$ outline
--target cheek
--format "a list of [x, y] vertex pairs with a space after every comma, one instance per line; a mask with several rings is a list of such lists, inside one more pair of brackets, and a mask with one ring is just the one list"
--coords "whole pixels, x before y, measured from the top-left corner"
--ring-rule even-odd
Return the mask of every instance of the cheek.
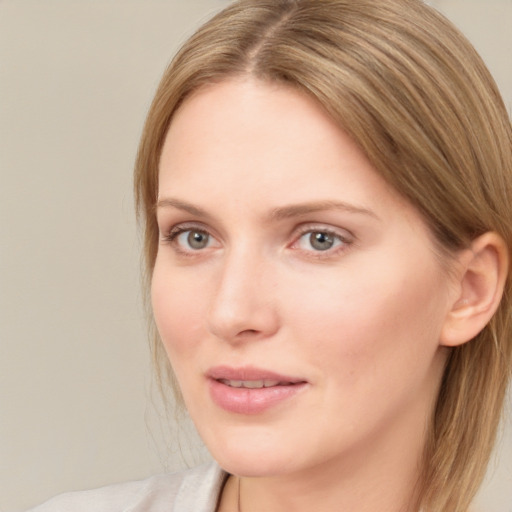
[[178, 273], [172, 273], [163, 269], [157, 260], [152, 278], [151, 289], [151, 299], [155, 321], [162, 341], [172, 363], [178, 357], [186, 357], [187, 352], [191, 352], [199, 342], [199, 335], [204, 319], [206, 307], [205, 302], [207, 294], [201, 288], [195, 280], [185, 279]]
[[[443, 286], [440, 274], [426, 266], [423, 272], [416, 272], [413, 263], [408, 261], [410, 271], [396, 265], [378, 265], [374, 263], [358, 270], [351, 267], [350, 272], [342, 270], [331, 274], [328, 279], [304, 277], [302, 283], [297, 284], [297, 275], [287, 286], [296, 293], [289, 293], [284, 301], [292, 305], [287, 310], [287, 316], [292, 319], [289, 323], [296, 338], [300, 339], [309, 352], [309, 357], [339, 379], [355, 379], [385, 372], [390, 376], [395, 372], [409, 373], [411, 363], [418, 371], [422, 365], [426, 371], [436, 352], [443, 319], [443, 303], [440, 296]], [[299, 289], [308, 290], [308, 293], [299, 293]]]

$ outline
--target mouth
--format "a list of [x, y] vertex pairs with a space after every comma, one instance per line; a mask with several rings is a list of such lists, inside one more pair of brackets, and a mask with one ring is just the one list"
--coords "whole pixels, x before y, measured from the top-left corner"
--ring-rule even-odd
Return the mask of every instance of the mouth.
[[219, 379], [215, 379], [219, 382], [233, 388], [240, 388], [255, 389], [268, 388], [278, 386], [287, 386], [294, 385], [294, 382], [283, 382], [276, 380], [237, 380]]
[[280, 385], [291, 385], [307, 381], [303, 378], [281, 374], [274, 371], [259, 368], [252, 366], [235, 367], [223, 366], [217, 366], [209, 369], [207, 373], [207, 377], [224, 383], [233, 387], [244, 387], [253, 388], [270, 387]]
[[306, 388], [308, 384], [306, 380], [299, 378], [277, 374], [277, 373], [252, 367], [235, 368], [225, 367], [214, 367], [207, 373], [211, 398], [216, 405], [229, 412], [240, 414], [252, 415], [261, 413], [280, 404], [288, 402], [300, 392]]

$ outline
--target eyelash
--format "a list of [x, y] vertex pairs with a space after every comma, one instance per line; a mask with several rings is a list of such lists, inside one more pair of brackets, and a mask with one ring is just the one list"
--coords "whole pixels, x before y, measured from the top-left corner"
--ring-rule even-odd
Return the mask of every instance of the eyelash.
[[346, 234], [342, 234], [337, 230], [316, 225], [308, 225], [301, 227], [292, 245], [292, 246], [296, 246], [304, 236], [310, 234], [310, 236], [315, 233], [320, 234], [324, 234], [340, 242], [330, 248], [323, 251], [321, 250], [305, 250], [310, 256], [319, 259], [332, 257], [338, 255], [339, 253], [347, 251], [354, 242], [354, 238], [352, 234], [344, 230]]
[[[334, 239], [339, 242], [331, 248], [324, 250], [303, 250], [303, 252], [307, 252], [308, 256], [320, 259], [334, 256], [349, 249], [355, 242], [354, 237], [350, 232], [344, 230], [346, 234], [342, 234], [337, 230], [315, 225], [303, 225], [294, 237], [294, 242], [288, 246], [291, 247], [296, 246], [305, 235], [317, 233], [324, 234]], [[177, 243], [177, 239], [182, 233], [193, 232], [205, 235], [214, 239], [216, 238], [205, 227], [195, 224], [181, 224], [171, 228], [167, 234], [163, 236], [162, 243], [168, 244], [172, 245], [175, 251], [182, 256], [191, 257], [196, 257], [200, 255], [204, 249], [184, 249]]]
[[181, 224], [171, 228], [167, 234], [163, 236], [162, 243], [172, 245], [175, 251], [182, 256], [186, 256], [191, 257], [198, 256], [201, 250], [195, 250], [191, 249], [187, 250], [181, 248], [177, 242], [177, 239], [181, 234], [189, 232], [193, 232], [206, 235], [206, 236], [214, 238], [208, 231], [207, 229], [199, 225], [195, 224]]

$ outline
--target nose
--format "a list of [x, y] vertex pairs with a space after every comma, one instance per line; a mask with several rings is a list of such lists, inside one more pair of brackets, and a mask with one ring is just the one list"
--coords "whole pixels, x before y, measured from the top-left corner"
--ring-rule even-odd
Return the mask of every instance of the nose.
[[217, 337], [231, 343], [236, 343], [246, 340], [266, 339], [276, 333], [279, 327], [279, 316], [276, 306], [275, 287], [271, 265], [262, 255], [247, 254], [253, 251], [241, 249], [226, 256], [218, 275], [217, 287], [214, 292], [207, 317], [208, 330]]

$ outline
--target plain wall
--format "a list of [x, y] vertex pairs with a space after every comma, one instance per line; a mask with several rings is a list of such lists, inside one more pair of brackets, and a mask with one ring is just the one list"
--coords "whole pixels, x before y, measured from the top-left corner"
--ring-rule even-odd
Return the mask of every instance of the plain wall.
[[[204, 457], [192, 436], [192, 450], [187, 448], [185, 432], [176, 443], [177, 431], [166, 437], [165, 417], [161, 423], [152, 405], [150, 366], [139, 288], [139, 243], [133, 214], [131, 172], [143, 120], [161, 73], [180, 42], [208, 15], [228, 2], [221, 0], [0, 0], [0, 227], [1, 238], [0, 269], [0, 511], [20, 511], [65, 490], [89, 488], [178, 468]], [[512, 0], [441, 0], [429, 2], [442, 10], [464, 30], [488, 63], [512, 112]], [[508, 419], [495, 466], [480, 500], [488, 512], [512, 512], [512, 426]]]

